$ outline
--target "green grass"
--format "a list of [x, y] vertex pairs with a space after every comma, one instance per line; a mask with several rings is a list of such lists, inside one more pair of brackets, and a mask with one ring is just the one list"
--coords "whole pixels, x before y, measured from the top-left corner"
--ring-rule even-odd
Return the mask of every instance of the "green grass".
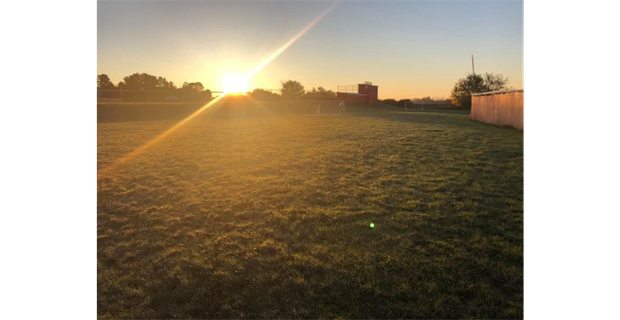
[[[523, 131], [500, 128], [471, 121], [463, 112], [367, 112], [342, 115], [314, 115], [261, 117], [246, 119], [200, 119], [189, 123], [112, 173], [101, 173], [98, 178], [97, 232], [98, 236], [98, 318], [523, 318]], [[98, 169], [109, 165], [175, 124], [163, 122], [98, 123]]]

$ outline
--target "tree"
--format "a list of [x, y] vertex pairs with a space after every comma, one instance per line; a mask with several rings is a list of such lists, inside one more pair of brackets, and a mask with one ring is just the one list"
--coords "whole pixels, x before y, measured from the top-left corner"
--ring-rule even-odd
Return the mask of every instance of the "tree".
[[508, 80], [508, 78], [503, 78], [502, 74], [495, 75], [492, 73], [485, 73], [484, 78], [484, 82], [486, 86], [486, 88], [490, 91], [495, 91], [502, 90], [507, 88]]
[[204, 91], [204, 87], [201, 82], [191, 82], [193, 83], [184, 82], [182, 86], [182, 90], [192, 91], [196, 91], [199, 92]]
[[322, 87], [314, 88], [313, 86], [312, 91], [307, 91], [304, 97], [304, 98], [316, 100], [332, 100], [336, 99], [336, 93], [335, 93], [331, 90], [327, 90]]
[[412, 104], [421, 105], [429, 105], [433, 104], [437, 105], [442, 104], [450, 104], [451, 100], [450, 99], [446, 99], [442, 97], [436, 97], [432, 98], [429, 96], [425, 97], [412, 99]]
[[123, 81], [119, 82], [118, 87], [122, 89], [129, 90], [171, 90], [176, 88], [172, 81], [167, 81], [166, 78], [161, 77], [157, 77], [146, 73], [135, 73], [131, 75], [124, 77]]
[[253, 99], [261, 101], [266, 101], [277, 100], [281, 98], [279, 95], [270, 91], [265, 90], [261, 89], [254, 89], [250, 95]]
[[471, 108], [471, 98], [472, 94], [477, 93], [492, 91], [502, 90], [507, 88], [508, 78], [504, 78], [501, 74], [495, 75], [491, 73], [485, 73], [484, 75], [474, 74], [468, 74], [466, 78], [459, 79], [452, 90], [451, 97], [452, 104], [460, 108], [469, 109]]
[[416, 98], [412, 101], [417, 104], [432, 104], [434, 102], [433, 99], [430, 98], [430, 96], [426, 96], [428, 97]]
[[305, 89], [303, 85], [299, 82], [295, 80], [289, 80], [285, 82], [281, 81], [282, 88], [281, 91], [283, 97], [287, 99], [296, 99], [304, 95]]
[[157, 77], [144, 73], [135, 73], [129, 76], [125, 76], [118, 86], [126, 90], [155, 90], [159, 84]]
[[99, 74], [101, 75], [97, 75], [97, 88], [100, 89], [114, 89], [115, 87], [114, 85], [107, 74]]
[[390, 105], [393, 106], [397, 106], [397, 101], [395, 99], [387, 98], [389, 99], [385, 99], [381, 102], [384, 104]]
[[167, 81], [167, 79], [162, 77], [158, 77], [157, 79], [158, 81], [157, 88], [159, 89], [172, 90], [176, 89], [176, 87], [172, 81]]
[[398, 101], [396, 105], [399, 107], [403, 107], [404, 108], [407, 104], [407, 106], [411, 106], [411, 104], [412, 104], [410, 99], [402, 99]]

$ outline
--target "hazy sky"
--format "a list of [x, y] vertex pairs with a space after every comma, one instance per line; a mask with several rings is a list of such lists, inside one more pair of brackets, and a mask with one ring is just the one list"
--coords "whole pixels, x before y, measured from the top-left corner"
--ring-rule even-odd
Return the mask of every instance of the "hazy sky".
[[[513, 88], [523, 88], [523, 3], [519, 1], [444, 1], [438, 2], [422, 1], [376, 2], [345, 1], [340, 3], [309, 31], [250, 80], [252, 88], [279, 88], [280, 80], [297, 79], [308, 89], [320, 86], [336, 91], [337, 85], [352, 84], [370, 81], [379, 86], [379, 98], [449, 97], [454, 82], [471, 71], [471, 54], [475, 56], [476, 73], [491, 72], [507, 75]], [[115, 84], [125, 76], [135, 72], [144, 72], [165, 77], [179, 86], [184, 82], [200, 81], [210, 90], [220, 90], [223, 75], [233, 73], [247, 73], [268, 57], [330, 6], [332, 2], [239, 1], [231, 2], [199, 1], [171, 1], [157, 2], [135, 1], [98, 1], [98, 73], [107, 73]]]

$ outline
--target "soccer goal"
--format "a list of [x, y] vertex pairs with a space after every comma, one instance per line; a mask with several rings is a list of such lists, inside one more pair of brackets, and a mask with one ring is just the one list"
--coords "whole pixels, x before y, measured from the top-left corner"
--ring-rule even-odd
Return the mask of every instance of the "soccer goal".
[[283, 101], [283, 113], [287, 115], [304, 114], [344, 114], [346, 111], [345, 104], [345, 100], [292, 100], [288, 101]]

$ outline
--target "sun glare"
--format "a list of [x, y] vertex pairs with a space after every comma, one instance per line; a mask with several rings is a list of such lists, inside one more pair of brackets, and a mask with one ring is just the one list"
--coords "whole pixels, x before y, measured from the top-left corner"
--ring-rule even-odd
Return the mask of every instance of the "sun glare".
[[226, 94], [231, 93], [245, 93], [249, 91], [248, 77], [246, 75], [238, 74], [230, 74], [223, 77], [222, 85], [223, 89]]

